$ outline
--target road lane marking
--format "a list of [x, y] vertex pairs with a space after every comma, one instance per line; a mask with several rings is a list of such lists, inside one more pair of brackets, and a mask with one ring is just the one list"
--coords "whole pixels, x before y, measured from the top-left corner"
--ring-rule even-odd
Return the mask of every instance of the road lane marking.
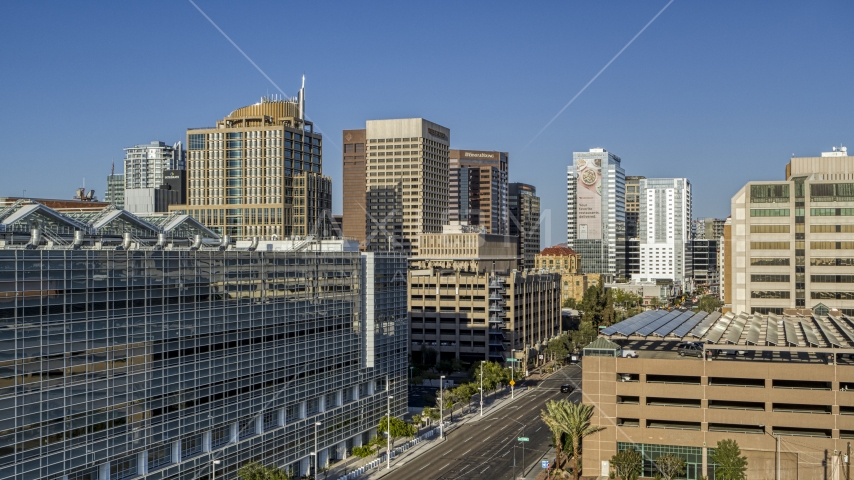
[[426, 468], [431, 464], [429, 463], [419, 469], [419, 471], [424, 469], [425, 468]]
[[473, 437], [474, 436], [470, 437], [466, 440], [466, 442], [470, 441]]
[[535, 433], [539, 431], [542, 427], [538, 427], [535, 431]]
[[470, 452], [472, 449], [470, 449], [468, 450], [462, 454], [464, 455]]
[[480, 472], [482, 474], [491, 467], [489, 466], [488, 466]]
[[449, 466], [451, 464], [449, 463], [444, 466], [439, 469], [441, 470]]

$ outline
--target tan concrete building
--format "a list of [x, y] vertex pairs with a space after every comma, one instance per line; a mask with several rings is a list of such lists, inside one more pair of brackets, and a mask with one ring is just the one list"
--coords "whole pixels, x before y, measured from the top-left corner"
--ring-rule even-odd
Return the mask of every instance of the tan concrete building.
[[438, 359], [458, 358], [466, 363], [484, 360], [501, 361], [511, 356], [533, 362], [549, 340], [561, 332], [560, 275], [514, 271], [516, 243], [513, 237], [483, 233], [483, 228], [451, 225], [442, 234], [421, 234], [419, 254], [411, 258], [408, 279], [412, 351], [414, 357], [429, 348], [438, 352]]
[[751, 181], [732, 197], [731, 254], [725, 253], [730, 271], [724, 272], [731, 294], [728, 302], [736, 312], [782, 313], [788, 309], [816, 309], [837, 308], [848, 314], [854, 314], [854, 209], [854, 158], [842, 147], [815, 157], [792, 157], [786, 168], [787, 179], [779, 181]]
[[297, 99], [282, 99], [264, 96], [259, 103], [237, 109], [211, 127], [187, 129], [187, 205], [170, 205], [170, 211], [186, 212], [217, 232], [237, 238], [261, 237], [266, 238], [315, 235], [323, 237], [331, 235], [331, 180], [322, 174], [322, 135], [313, 131], [313, 124], [305, 119], [304, 88]]
[[600, 274], [585, 275], [580, 272], [580, 256], [570, 248], [561, 246], [553, 246], [542, 250], [534, 259], [534, 269], [543, 272], [561, 274], [561, 301], [564, 302], [571, 298], [577, 301], [582, 300], [584, 293], [590, 286], [598, 285]]
[[368, 249], [377, 251], [390, 249], [418, 253], [418, 236], [423, 233], [440, 232], [447, 216], [449, 189], [449, 159], [450, 129], [421, 118], [372, 120], [366, 122], [366, 200], [368, 207], [365, 243]]
[[[604, 429], [584, 440], [584, 476], [608, 476], [611, 458], [618, 451], [632, 447], [644, 456], [644, 477], [655, 476], [654, 459], [668, 452], [682, 457], [687, 461], [686, 479], [714, 478], [709, 453], [721, 439], [735, 439], [748, 461], [747, 480], [844, 479], [843, 456], [854, 433], [854, 364], [847, 354], [854, 353], [854, 320], [836, 311], [834, 315], [806, 317], [763, 315], [649, 311], [605, 329], [599, 339], [584, 349], [582, 402], [594, 405], [592, 424]], [[700, 341], [683, 357], [676, 347], [682, 341]], [[636, 350], [639, 358], [621, 358], [619, 345]]]
[[366, 162], [365, 158], [366, 140], [366, 132], [364, 128], [360, 130], [344, 130], [342, 136], [343, 154], [342, 164], [343, 182], [343, 235], [358, 241], [362, 250], [366, 248], [365, 244], [368, 206], [366, 200]]
[[509, 173], [508, 162], [509, 156], [508, 152], [464, 150], [449, 150], [450, 180], [449, 220], [476, 225], [483, 225], [488, 233], [505, 235], [509, 233], [508, 189]]

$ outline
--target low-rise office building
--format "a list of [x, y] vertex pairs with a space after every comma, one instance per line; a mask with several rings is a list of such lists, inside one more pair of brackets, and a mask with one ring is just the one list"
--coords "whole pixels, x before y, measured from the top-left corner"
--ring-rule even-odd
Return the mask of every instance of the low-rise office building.
[[542, 250], [534, 259], [534, 268], [541, 273], [557, 273], [561, 275], [561, 294], [562, 302], [572, 299], [580, 302], [589, 287], [597, 285], [601, 279], [601, 274], [582, 274], [580, 268], [581, 261], [580, 256], [569, 247], [561, 246], [553, 246]]
[[213, 461], [217, 459], [216, 478], [236, 479], [239, 467], [250, 461], [289, 468], [299, 475], [307, 475], [316, 443], [319, 465], [344, 457], [349, 449], [369, 439], [393, 395], [392, 414], [400, 417], [406, 410], [407, 313], [402, 273], [406, 258], [394, 253], [359, 254], [356, 242], [336, 241], [229, 242], [186, 214], [135, 215], [115, 208], [58, 211], [28, 200], [0, 206], [0, 423], [0, 478], [21, 480], [35, 478], [84, 480], [211, 478]]
[[411, 323], [412, 355], [416, 356], [431, 349], [437, 352], [439, 360], [459, 359], [465, 362], [474, 362], [482, 360], [501, 361], [511, 356], [532, 362], [550, 339], [561, 332], [560, 275], [515, 271], [517, 240], [510, 236], [485, 234], [478, 226], [471, 232], [466, 226], [445, 226], [445, 234], [421, 234], [419, 255], [411, 258], [408, 276], [409, 307]]
[[[654, 459], [669, 452], [686, 460], [686, 479], [714, 478], [714, 466], [710, 456], [719, 440], [735, 439], [748, 461], [747, 479], [780, 478], [784, 480], [842, 478], [843, 456], [854, 433], [854, 319], [834, 310], [824, 315], [790, 316], [650, 310], [602, 330], [599, 338], [583, 350], [583, 401], [595, 406], [591, 423], [603, 430], [584, 439], [584, 476], [609, 476], [613, 454], [631, 447], [643, 455], [643, 477], [655, 476]], [[620, 348], [631, 348], [639, 358], [621, 358]]]

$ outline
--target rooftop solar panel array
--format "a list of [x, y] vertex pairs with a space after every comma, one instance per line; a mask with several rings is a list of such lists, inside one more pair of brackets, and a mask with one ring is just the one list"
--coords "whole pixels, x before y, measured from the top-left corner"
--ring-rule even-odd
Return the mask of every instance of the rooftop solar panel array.
[[840, 316], [810, 317], [784, 315], [783, 317], [772, 314], [739, 314], [714, 312], [709, 315], [705, 312], [649, 310], [602, 330], [602, 334], [607, 336], [616, 335], [625, 337], [644, 338], [650, 341], [654, 336], [659, 338], [700, 339], [712, 344], [788, 346], [807, 348], [854, 348], [854, 320], [845, 315]]
[[731, 322], [733, 317], [729, 314], [722, 316], [709, 331], [705, 337], [713, 343], [718, 343], [720, 340], [724, 332], [727, 328]]
[[722, 315], [720, 312], [713, 312], [706, 317], [702, 322], [691, 331], [691, 336], [698, 338], [700, 338], [704, 336], [712, 326]]
[[677, 337], [684, 337], [702, 321], [708, 316], [708, 312], [699, 312], [693, 316], [683, 323], [670, 334]]
[[821, 346], [817, 337], [810, 324], [809, 320], [805, 320], [800, 322], [799, 322], [805, 338], [808, 343], [814, 346]]
[[796, 334], [795, 328], [792, 321], [784, 319], [783, 321], [785, 338], [786, 344], [794, 346], [800, 346], [800, 344]]
[[749, 323], [747, 336], [744, 343], [750, 344], [757, 345], [758, 341], [761, 331], [761, 322], [759, 318], [755, 316], [752, 316]]
[[777, 317], [769, 317], [767, 322], [766, 337], [766, 344], [774, 345], [775, 346], [779, 345], [779, 330], [777, 321]]
[[845, 347], [832, 332], [829, 327], [824, 324], [822, 320], [815, 318], [815, 324], [818, 326], [826, 340], [830, 345], [837, 347]]
[[688, 320], [695, 315], [692, 311], [686, 311], [671, 320], [662, 326], [656, 329], [652, 334], [658, 336], [664, 337], [666, 336]]
[[836, 317], [830, 316], [830, 321], [837, 329], [846, 339], [850, 343], [854, 344], [854, 333], [846, 323], [841, 319]]
[[651, 334], [656, 330], [661, 327], [674, 318], [678, 317], [683, 312], [677, 311], [673, 311], [661, 317], [655, 319], [649, 322], [637, 330], [637, 334], [641, 336], [647, 336]]
[[747, 321], [747, 317], [744, 313], [734, 318], [728, 333], [725, 340], [726, 343], [737, 344], [742, 334], [745, 325]]

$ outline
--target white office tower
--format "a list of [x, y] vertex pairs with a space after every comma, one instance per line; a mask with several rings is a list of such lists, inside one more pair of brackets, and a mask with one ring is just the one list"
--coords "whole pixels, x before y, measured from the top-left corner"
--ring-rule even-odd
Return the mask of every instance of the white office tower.
[[625, 174], [619, 157], [601, 148], [594, 148], [587, 152], [573, 152], [573, 165], [568, 166], [567, 181], [567, 245], [581, 255], [581, 268], [584, 273], [598, 273], [624, 277], [626, 273], [625, 243]]
[[171, 146], [159, 141], [154, 141], [149, 144], [139, 145], [124, 149], [126, 153], [124, 162], [125, 182], [125, 189], [150, 188], [159, 188], [164, 182], [164, 171], [169, 170], [186, 170], [185, 153], [181, 141]]
[[639, 224], [640, 252], [640, 270], [639, 277], [641, 281], [670, 281], [678, 289], [685, 291], [692, 290], [691, 234], [692, 212], [691, 185], [687, 178], [641, 179], [640, 185], [641, 189]]

